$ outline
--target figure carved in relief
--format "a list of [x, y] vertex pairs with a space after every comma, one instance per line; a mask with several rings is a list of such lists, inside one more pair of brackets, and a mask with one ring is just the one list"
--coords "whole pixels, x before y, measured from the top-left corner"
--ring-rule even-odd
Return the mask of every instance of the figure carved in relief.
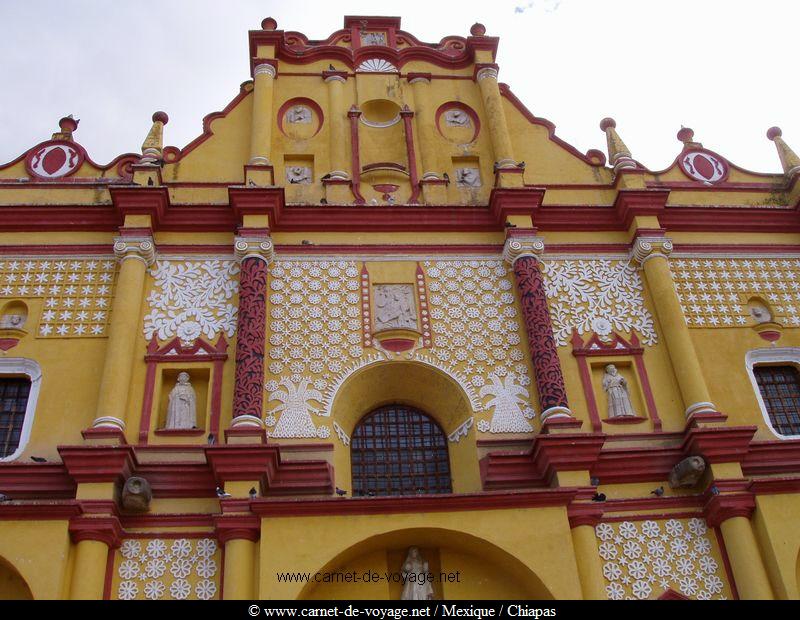
[[382, 45], [380, 46], [386, 45], [385, 38], [385, 34], [376, 32], [370, 32], [368, 33], [363, 33], [361, 37], [361, 41], [363, 46]]
[[608, 418], [615, 418], [629, 416], [635, 416], [628, 391], [627, 382], [623, 376], [619, 374], [617, 369], [612, 363], [606, 366], [602, 385], [608, 396]]
[[183, 430], [197, 428], [196, 411], [196, 395], [194, 390], [190, 383], [190, 378], [189, 374], [185, 372], [181, 372], [178, 376], [176, 384], [170, 392], [166, 424], [166, 429]]
[[303, 124], [312, 123], [312, 115], [311, 111], [307, 106], [297, 105], [289, 109], [286, 113], [286, 119], [288, 123], [295, 124], [299, 123]]
[[376, 331], [401, 328], [417, 329], [417, 324], [415, 306], [413, 299], [413, 289], [411, 285], [375, 285], [375, 327]]
[[470, 116], [464, 111], [457, 108], [456, 108], [445, 111], [445, 122], [447, 126], [466, 127], [470, 125]]
[[433, 589], [429, 576], [429, 564], [422, 556], [417, 547], [411, 547], [409, 550], [403, 565], [402, 576], [404, 585], [401, 596], [401, 600], [432, 600], [434, 595]]
[[311, 169], [306, 167], [298, 166], [290, 166], [286, 168], [286, 179], [291, 184], [307, 184], [311, 183]]
[[461, 168], [456, 170], [456, 178], [458, 186], [469, 187], [477, 187], [481, 186], [479, 170], [475, 168]]

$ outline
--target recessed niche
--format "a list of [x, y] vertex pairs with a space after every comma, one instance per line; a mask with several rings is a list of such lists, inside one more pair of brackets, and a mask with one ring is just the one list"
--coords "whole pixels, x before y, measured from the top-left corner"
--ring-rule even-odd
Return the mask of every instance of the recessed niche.
[[5, 304], [0, 315], [0, 328], [5, 329], [24, 329], [27, 322], [28, 314], [28, 309], [26, 304], [19, 300], [14, 300]]
[[392, 101], [384, 99], [375, 99], [363, 103], [360, 108], [362, 113], [360, 117], [361, 122], [369, 127], [378, 128], [388, 127], [397, 124], [400, 120], [400, 108], [398, 104]]

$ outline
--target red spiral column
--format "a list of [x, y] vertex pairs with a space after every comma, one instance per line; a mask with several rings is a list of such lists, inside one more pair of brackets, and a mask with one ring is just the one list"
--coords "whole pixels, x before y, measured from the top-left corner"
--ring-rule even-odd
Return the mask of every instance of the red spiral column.
[[558, 355], [548, 308], [542, 273], [539, 267], [537, 255], [543, 251], [544, 247], [542, 240], [537, 237], [508, 238], [504, 251], [504, 257], [512, 264], [521, 303], [524, 324], [526, 328], [543, 421], [554, 417], [571, 417], [563, 375]]
[[233, 427], [250, 426], [263, 427], [262, 416], [264, 395], [264, 363], [266, 340], [266, 305], [268, 268], [273, 256], [273, 245], [267, 236], [258, 238], [237, 238], [235, 248], [237, 256], [240, 260], [239, 303], [237, 322], [237, 340], [235, 356], [235, 379], [233, 409]]

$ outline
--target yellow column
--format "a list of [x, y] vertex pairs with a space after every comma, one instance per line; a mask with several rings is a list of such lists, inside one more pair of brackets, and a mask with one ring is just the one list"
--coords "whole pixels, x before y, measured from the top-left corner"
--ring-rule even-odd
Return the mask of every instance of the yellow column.
[[415, 76], [409, 80], [413, 90], [415, 108], [416, 132], [420, 148], [421, 167], [423, 172], [421, 180], [439, 180], [441, 167], [438, 157], [435, 140], [435, 120], [430, 102], [430, 78], [423, 76]]
[[257, 64], [254, 71], [253, 106], [251, 132], [251, 156], [248, 164], [255, 165], [271, 165], [270, 156], [273, 119], [273, 100], [274, 80], [276, 73], [275, 65], [268, 63]]
[[720, 526], [739, 595], [740, 599], [751, 600], [770, 600], [774, 598], [768, 578], [754, 534], [749, 519], [744, 516], [734, 516], [721, 522]]
[[652, 296], [662, 335], [670, 356], [685, 408], [685, 414], [687, 418], [697, 413], [706, 413], [716, 411], [709, 394], [682, 309], [675, 290], [667, 258], [672, 249], [672, 242], [665, 237], [639, 237], [634, 244], [632, 257], [641, 264], [649, 290]]
[[329, 106], [330, 160], [331, 169], [329, 173], [331, 179], [346, 180], [350, 178], [347, 171], [350, 166], [347, 154], [347, 145], [349, 141], [349, 121], [347, 115], [347, 107], [344, 101], [344, 90], [346, 82], [346, 72], [329, 73], [325, 72], [324, 79], [327, 86], [329, 101]]
[[605, 588], [605, 581], [602, 570], [602, 561], [599, 554], [595, 530], [595, 526], [599, 520], [599, 511], [582, 512], [570, 516], [571, 533], [580, 582], [584, 600], [607, 600], [607, 594]]
[[138, 332], [146, 269], [154, 260], [155, 248], [152, 238], [123, 236], [115, 239], [114, 251], [121, 264], [111, 311], [105, 360], [101, 380], [96, 416], [93, 427], [112, 427], [124, 431], [128, 400], [128, 394], [133, 366], [135, 348]]
[[223, 589], [224, 600], [244, 600], [256, 598], [255, 585], [255, 565], [256, 543], [246, 539], [230, 539], [225, 544], [225, 565]]
[[104, 542], [86, 539], [78, 542], [75, 548], [75, 559], [70, 587], [69, 600], [99, 600], [103, 598], [106, 568], [109, 548]]
[[493, 66], [488, 66], [480, 69], [476, 76], [481, 93], [488, 122], [491, 140], [495, 156], [496, 163], [498, 168], [515, 168], [516, 165], [505, 115], [502, 106], [502, 100], [497, 79], [499, 71]]

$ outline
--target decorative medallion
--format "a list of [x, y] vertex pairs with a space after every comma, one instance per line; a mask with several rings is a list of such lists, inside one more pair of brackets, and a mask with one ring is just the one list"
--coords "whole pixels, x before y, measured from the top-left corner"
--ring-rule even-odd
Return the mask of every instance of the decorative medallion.
[[26, 167], [29, 173], [37, 177], [45, 179], [57, 179], [73, 174], [82, 164], [85, 158], [85, 154], [82, 148], [73, 143], [66, 141], [57, 141], [45, 143], [31, 150], [26, 158]]
[[437, 129], [443, 137], [452, 143], [462, 145], [469, 144], [475, 141], [480, 131], [480, 121], [478, 115], [472, 108], [461, 102], [451, 101], [443, 104], [438, 108], [435, 116]]
[[398, 69], [393, 64], [386, 60], [381, 58], [374, 58], [363, 61], [357, 68], [356, 71], [365, 73], [376, 72], [374, 73], [383, 72], [383, 73], [390, 72], [398, 72]]
[[678, 161], [681, 170], [688, 176], [693, 179], [710, 185], [719, 182], [727, 177], [729, 169], [727, 162], [719, 156], [708, 151], [704, 150], [694, 150], [682, 154]]

